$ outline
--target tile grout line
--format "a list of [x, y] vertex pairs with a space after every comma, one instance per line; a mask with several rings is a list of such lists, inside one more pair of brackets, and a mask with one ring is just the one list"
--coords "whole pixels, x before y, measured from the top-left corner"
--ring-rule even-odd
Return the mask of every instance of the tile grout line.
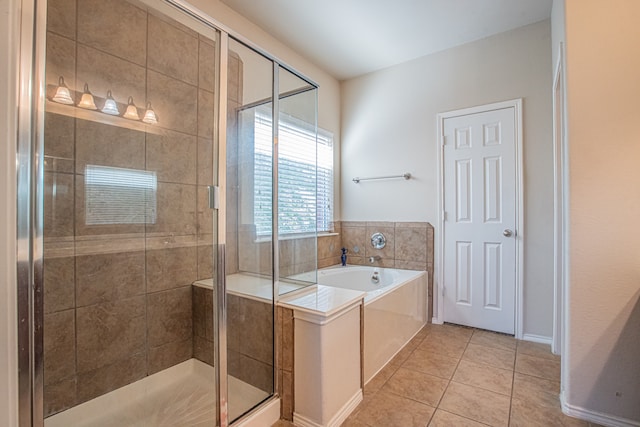
[[[433, 418], [434, 415], [435, 417], [435, 412], [439, 409], [443, 399], [448, 389], [459, 366], [463, 356], [467, 349], [472, 337], [474, 332], [473, 332], [466, 343], [466, 344], [461, 354], [458, 358], [455, 369], [454, 369], [442, 394], [440, 398], [436, 407], [436, 410], [429, 421], [429, 424]], [[459, 417], [458, 413], [453, 415], [458, 415]]]
[[513, 396], [515, 381], [515, 364], [517, 356], [517, 343], [516, 346], [516, 356], [514, 359], [514, 363], [512, 375], [511, 390], [509, 398], [509, 409], [507, 421], [507, 425], [510, 426], [511, 424], [511, 416], [513, 404]]
[[[475, 334], [482, 330], [471, 328], [473, 331], [469, 337], [465, 339], [465, 346], [459, 356], [453, 358], [456, 362], [450, 378], [444, 378], [431, 374], [427, 374], [446, 381], [446, 385], [437, 403], [433, 412], [426, 423], [428, 425], [433, 421], [435, 414], [438, 410], [484, 425], [489, 425], [485, 422], [481, 421], [451, 412], [441, 407], [444, 398], [460, 366], [466, 352], [469, 348], [469, 343], [496, 350], [513, 351], [514, 358], [510, 368], [501, 367], [480, 363], [475, 363], [481, 366], [485, 366], [503, 371], [509, 371], [511, 375], [511, 389], [508, 395], [509, 399], [509, 404], [507, 418], [507, 425], [511, 425], [512, 421], [512, 417], [514, 393], [517, 358], [518, 354], [527, 354], [517, 351], [520, 347], [521, 341], [515, 339], [516, 345], [514, 350], [503, 347], [496, 343], [496, 345], [489, 345], [479, 344], [472, 341]], [[377, 395], [397, 373], [400, 368], [413, 371], [415, 370], [405, 367], [406, 363], [416, 352], [423, 343], [428, 342], [429, 337], [435, 338], [438, 335], [432, 336], [433, 331], [429, 331], [426, 335], [412, 344], [412, 348], [401, 363], [392, 368], [392, 371], [389, 376], [371, 396]], [[387, 392], [393, 395], [420, 404], [432, 407], [431, 404], [391, 391]], [[521, 374], [546, 381], [556, 381], [554, 379], [526, 373]], [[507, 396], [506, 394], [501, 393], [478, 386], [468, 385], [479, 389]], [[542, 360], [548, 358], [532, 355], [526, 356]], [[371, 425], [363, 421], [360, 417], [356, 417], [357, 420], [370, 427]], [[457, 341], [457, 336], [454, 334], [447, 337]], [[361, 415], [367, 412], [360, 412]]]

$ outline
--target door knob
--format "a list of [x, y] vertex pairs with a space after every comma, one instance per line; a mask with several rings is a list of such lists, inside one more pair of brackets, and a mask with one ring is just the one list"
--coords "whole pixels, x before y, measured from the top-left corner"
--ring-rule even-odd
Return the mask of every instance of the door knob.
[[513, 234], [512, 230], [508, 229], [506, 229], [503, 231], [503, 235], [506, 237], [511, 237]]

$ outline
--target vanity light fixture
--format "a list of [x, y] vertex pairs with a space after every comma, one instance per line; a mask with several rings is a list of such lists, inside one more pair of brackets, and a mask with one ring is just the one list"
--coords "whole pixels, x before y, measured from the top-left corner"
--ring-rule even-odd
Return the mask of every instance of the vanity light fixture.
[[157, 118], [155, 113], [151, 106], [151, 105], [150, 101], [149, 103], [148, 101], [145, 114], [142, 120], [144, 123], [151, 124], [157, 124]]
[[69, 105], [75, 104], [74, 103], [69, 89], [66, 85], [62, 76], [59, 76], [59, 83], [55, 94], [52, 99], [54, 101], [58, 103]]
[[97, 108], [95, 104], [95, 101], [93, 96], [89, 90], [87, 82], [86, 84], [85, 82], [84, 89], [80, 102], [77, 105], [78, 107], [90, 110], [97, 110]]
[[101, 111], [104, 113], [111, 115], [118, 115], [120, 114], [115, 101], [112, 96], [111, 90], [108, 90], [107, 95], [105, 102], [105, 104]]
[[128, 100], [128, 104], [125, 112], [123, 116], [125, 118], [132, 120], [140, 120], [139, 114], [138, 113], [137, 108], [134, 103], [133, 100], [132, 96], [129, 96]]
[[[73, 105], [88, 110], [97, 110], [103, 113], [114, 116], [120, 116], [120, 111], [117, 103], [113, 97], [111, 90], [108, 90], [106, 96], [103, 107], [100, 110], [96, 105], [95, 99], [89, 88], [88, 83], [84, 83], [84, 89], [79, 101], [76, 105], [73, 99], [81, 94], [70, 90], [65, 84], [63, 76], [60, 76], [58, 84], [55, 88], [56, 90], [54, 95], [51, 99], [55, 102], [68, 105]], [[139, 121], [141, 118], [140, 114], [133, 100], [133, 96], [129, 96], [125, 112], [121, 117], [131, 120]], [[146, 108], [142, 121], [147, 124], [158, 124], [158, 119], [149, 101]]]

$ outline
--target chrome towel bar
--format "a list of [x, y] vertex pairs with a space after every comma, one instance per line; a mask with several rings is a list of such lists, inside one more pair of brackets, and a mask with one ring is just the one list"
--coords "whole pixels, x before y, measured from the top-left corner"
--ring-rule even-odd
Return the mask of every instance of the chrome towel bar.
[[376, 177], [368, 177], [364, 178], [356, 177], [351, 180], [356, 184], [362, 181], [369, 180], [390, 179], [401, 178], [405, 178], [403, 179], [408, 180], [412, 177], [411, 173], [408, 173], [408, 172], [401, 175], [384, 176]]

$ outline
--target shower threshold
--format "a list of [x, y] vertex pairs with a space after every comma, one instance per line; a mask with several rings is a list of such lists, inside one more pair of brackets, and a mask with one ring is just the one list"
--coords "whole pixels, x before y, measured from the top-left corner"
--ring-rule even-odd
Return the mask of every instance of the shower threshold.
[[[96, 427], [119, 426], [143, 427], [180, 426], [208, 426], [215, 425], [215, 372], [214, 368], [196, 359], [191, 359], [111, 392], [49, 417], [45, 421], [45, 427]], [[230, 375], [228, 384], [229, 394], [229, 419], [235, 419], [268, 397], [269, 394]]]

